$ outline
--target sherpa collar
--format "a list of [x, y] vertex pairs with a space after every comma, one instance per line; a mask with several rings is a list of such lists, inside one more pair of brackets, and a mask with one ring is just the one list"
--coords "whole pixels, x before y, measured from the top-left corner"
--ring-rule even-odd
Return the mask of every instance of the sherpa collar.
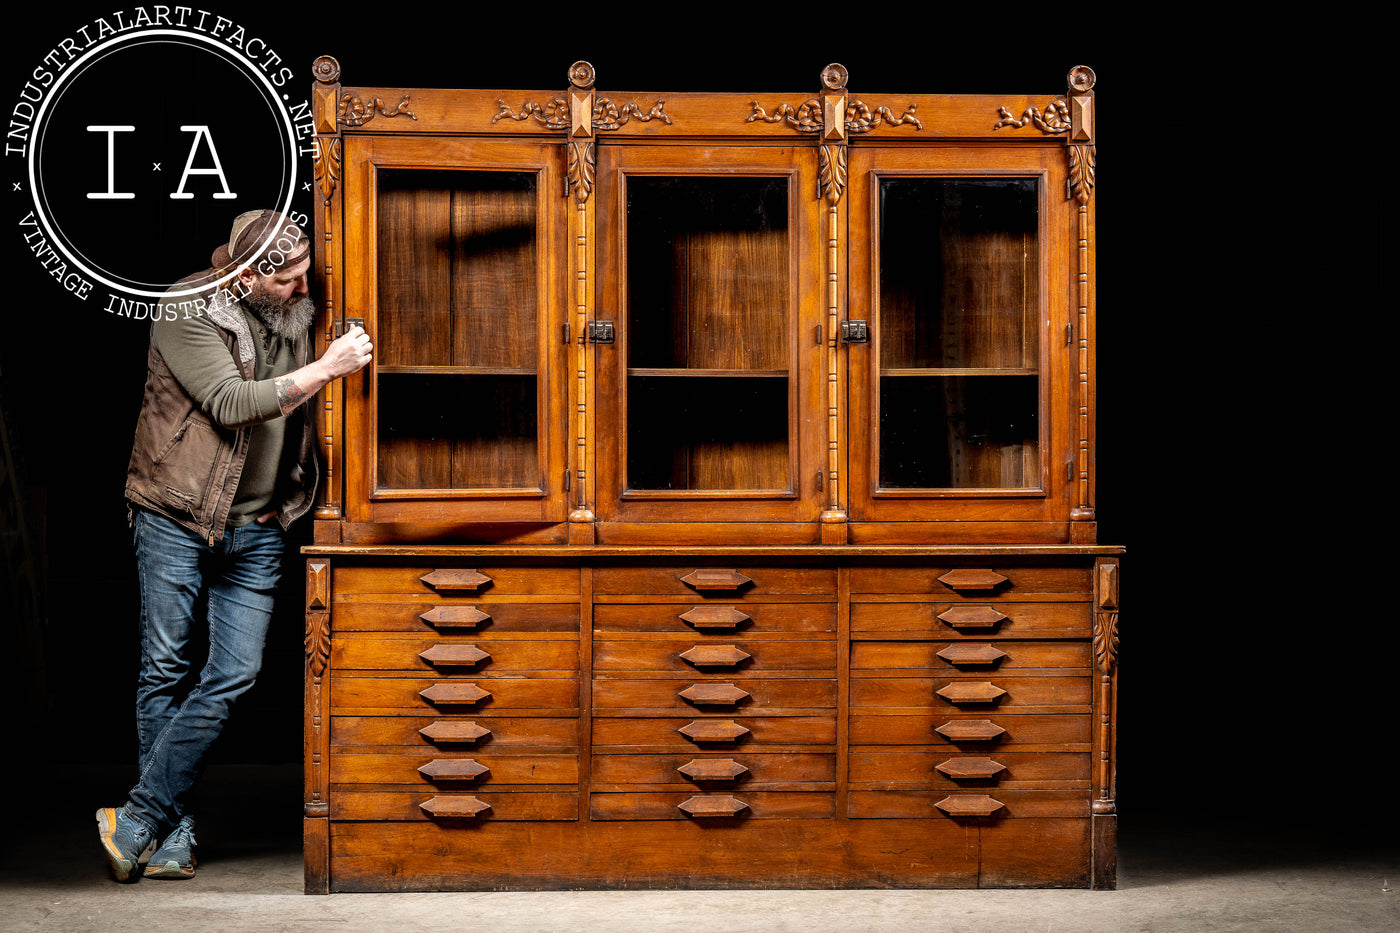
[[227, 286], [217, 290], [205, 308], [205, 314], [220, 327], [234, 335], [238, 349], [240, 364], [248, 364], [253, 360], [255, 351], [251, 333], [241, 306]]

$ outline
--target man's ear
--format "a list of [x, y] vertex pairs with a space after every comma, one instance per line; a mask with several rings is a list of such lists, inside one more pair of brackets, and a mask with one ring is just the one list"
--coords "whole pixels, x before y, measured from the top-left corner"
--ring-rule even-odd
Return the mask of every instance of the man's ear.
[[251, 292], [255, 283], [261, 277], [257, 271], [251, 267], [242, 270], [238, 273], [237, 277], [245, 292]]

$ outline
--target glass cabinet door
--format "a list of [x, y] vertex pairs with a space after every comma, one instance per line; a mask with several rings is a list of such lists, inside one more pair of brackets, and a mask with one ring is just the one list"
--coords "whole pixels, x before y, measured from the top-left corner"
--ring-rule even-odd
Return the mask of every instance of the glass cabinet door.
[[817, 345], [812, 337], [814, 220], [810, 153], [790, 150], [711, 152], [707, 160], [663, 150], [616, 147], [601, 156], [603, 231], [599, 315], [615, 323], [615, 344], [599, 346], [599, 502], [604, 520], [733, 521], [810, 521], [815, 514], [815, 460], [808, 435], [816, 372], [808, 363]]
[[[1048, 486], [1053, 355], [1048, 343], [1050, 317], [1064, 318], [1064, 297], [1051, 281], [1046, 251], [1061, 243], [1048, 209], [1048, 177], [1039, 152], [1000, 154], [966, 150], [922, 154], [916, 161], [903, 152], [854, 152], [851, 228], [853, 297], [847, 317], [869, 322], [869, 344], [851, 348], [852, 517], [897, 520], [934, 517], [950, 499], [965, 520], [1004, 518], [1043, 519]], [[978, 512], [977, 498], [990, 503]]]
[[346, 443], [369, 467], [350, 474], [361, 495], [346, 497], [377, 520], [459, 521], [562, 521], [563, 452], [557, 438], [567, 413], [560, 355], [560, 276], [550, 270], [561, 250], [557, 197], [557, 147], [414, 139], [368, 143], [362, 159], [351, 163], [368, 188], [361, 232], [367, 268], [347, 271], [347, 317], [362, 308], [376, 351], [361, 397], [350, 403], [361, 414]]

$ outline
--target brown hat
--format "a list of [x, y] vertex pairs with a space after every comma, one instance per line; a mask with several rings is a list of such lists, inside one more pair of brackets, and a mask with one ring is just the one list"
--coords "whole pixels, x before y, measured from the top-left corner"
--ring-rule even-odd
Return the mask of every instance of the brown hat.
[[228, 243], [220, 245], [212, 255], [212, 264], [217, 269], [225, 271], [235, 266], [247, 265], [261, 274], [269, 274], [286, 267], [294, 266], [310, 255], [310, 240], [297, 225], [286, 218], [282, 213], [271, 210], [255, 210], [238, 215], [233, 222]]

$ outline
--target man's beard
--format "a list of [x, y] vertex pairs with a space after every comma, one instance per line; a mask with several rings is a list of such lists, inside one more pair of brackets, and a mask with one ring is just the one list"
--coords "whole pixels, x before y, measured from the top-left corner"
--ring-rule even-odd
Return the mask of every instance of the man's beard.
[[305, 336], [315, 317], [315, 305], [306, 295], [285, 300], [279, 299], [262, 290], [254, 290], [242, 299], [243, 304], [257, 316], [273, 333], [288, 339], [296, 339]]

